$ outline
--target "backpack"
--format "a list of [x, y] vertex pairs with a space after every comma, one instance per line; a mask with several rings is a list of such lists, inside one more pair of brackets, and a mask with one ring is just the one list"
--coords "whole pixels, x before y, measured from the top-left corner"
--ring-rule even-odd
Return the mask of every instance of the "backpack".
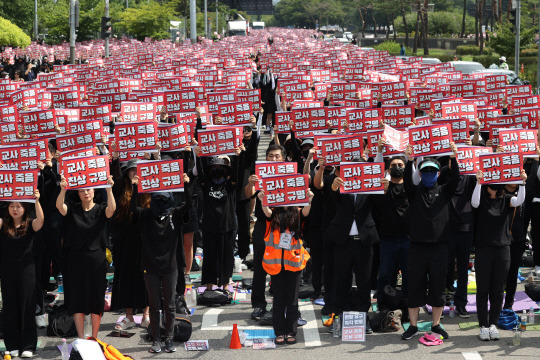
[[375, 313], [373, 317], [370, 321], [371, 326], [374, 332], [381, 332], [385, 333], [398, 331], [401, 327], [401, 317], [402, 313], [401, 310], [397, 310], [391, 311], [383, 309]]
[[539, 302], [540, 300], [540, 285], [537, 283], [529, 283], [525, 284], [525, 291], [526, 295], [530, 297], [534, 302]]
[[77, 335], [74, 319], [69, 315], [66, 304], [65, 306], [63, 302], [57, 302], [51, 309], [50, 313], [48, 315], [49, 322], [47, 328], [47, 336], [68, 337], [72, 337]]
[[189, 341], [192, 334], [192, 325], [191, 321], [188, 316], [182, 315], [177, 315], [175, 318], [174, 330], [173, 335], [174, 340], [180, 342], [184, 342]]
[[520, 321], [519, 316], [513, 311], [509, 309], [502, 309], [498, 320], [498, 324], [497, 324], [499, 328], [507, 330], [511, 330], [518, 326], [518, 325]]
[[190, 309], [187, 308], [187, 304], [184, 296], [178, 296], [175, 301], [176, 312], [177, 314], [186, 315], [188, 316], [191, 315]]
[[225, 291], [221, 289], [217, 289], [215, 290], [206, 290], [199, 296], [198, 301], [198, 305], [217, 306], [228, 304], [232, 303], [232, 296]]

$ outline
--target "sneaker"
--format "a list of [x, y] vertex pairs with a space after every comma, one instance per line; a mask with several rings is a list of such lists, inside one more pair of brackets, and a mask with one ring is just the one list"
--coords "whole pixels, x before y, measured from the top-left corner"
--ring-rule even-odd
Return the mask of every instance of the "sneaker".
[[161, 342], [159, 341], [154, 341], [152, 345], [149, 350], [150, 353], [160, 353], [161, 351]]
[[490, 332], [488, 328], [486, 327], [481, 327], [479, 335], [480, 340], [485, 341], [489, 341], [490, 339]]
[[499, 340], [500, 336], [499, 332], [496, 326], [497, 325], [492, 324], [489, 329], [489, 338], [492, 340]]
[[44, 314], [43, 314], [35, 317], [35, 319], [37, 327], [41, 329], [47, 327], [46, 315]]
[[148, 328], [150, 324], [150, 321], [148, 317], [144, 318], [143, 318], [141, 322], [141, 327], [146, 328]]
[[190, 276], [190, 274], [184, 274], [185, 282], [186, 285], [191, 285], [192, 283]]
[[21, 355], [21, 358], [32, 358], [33, 356], [33, 352], [28, 350], [27, 351], [23, 351]]
[[300, 317], [297, 320], [297, 326], [301, 326], [299, 327], [306, 325], [307, 323], [307, 321]]
[[431, 332], [433, 332], [442, 336], [444, 340], [448, 339], [449, 337], [448, 333], [440, 326], [440, 323], [439, 325], [431, 327]]
[[20, 356], [19, 355], [19, 350], [12, 350], [14, 351], [9, 351], [10, 354], [12, 358]]
[[454, 295], [456, 291], [456, 288], [452, 285], [448, 287], [447, 286], [447, 290], [446, 288], [448, 294], [450, 294]]
[[470, 315], [464, 306], [456, 306], [456, 310], [459, 317], [464, 318], [469, 318], [470, 316]]
[[251, 319], [256, 320], [260, 320], [260, 319], [265, 313], [266, 312], [265, 309], [264, 309], [257, 307], [252, 311], [251, 315]]
[[176, 352], [176, 348], [173, 340], [166, 340], [165, 343], [165, 352], [168, 353]]
[[372, 328], [371, 327], [369, 319], [368, 320], [366, 323], [366, 325], [365, 330], [366, 334], [372, 334], [373, 332]]
[[402, 334], [401, 339], [404, 340], [408, 340], [418, 334], [418, 328], [415, 326], [410, 325], [406, 331]]

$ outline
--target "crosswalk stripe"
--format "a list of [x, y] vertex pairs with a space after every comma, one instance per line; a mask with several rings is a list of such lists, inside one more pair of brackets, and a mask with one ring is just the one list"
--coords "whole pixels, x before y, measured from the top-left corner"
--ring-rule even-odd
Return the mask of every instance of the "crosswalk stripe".
[[321, 342], [319, 332], [317, 320], [313, 306], [312, 302], [301, 302], [299, 305], [299, 309], [303, 317], [308, 323], [302, 327], [306, 347], [311, 347], [322, 346]]
[[478, 352], [462, 352], [463, 357], [467, 360], [482, 360], [482, 358]]

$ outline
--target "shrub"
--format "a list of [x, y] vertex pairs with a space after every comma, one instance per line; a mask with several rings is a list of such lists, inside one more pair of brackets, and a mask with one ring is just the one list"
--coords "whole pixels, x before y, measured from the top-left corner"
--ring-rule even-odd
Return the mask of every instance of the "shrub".
[[485, 68], [489, 68], [490, 65], [495, 64], [499, 64], [498, 56], [488, 55], [475, 55], [477, 56], [473, 56], [472, 61], [478, 62], [482, 64]]
[[[473, 45], [461, 45], [456, 47], [456, 54], [459, 55], [481, 55], [479, 46]], [[484, 47], [484, 54], [488, 55], [492, 53], [491, 49], [487, 47]]]
[[[401, 46], [400, 44], [390, 40], [389, 41], [385, 41], [382, 43], [373, 47], [377, 50], [381, 50], [386, 51], [391, 55], [398, 55], [400, 54]], [[410, 52], [405, 52], [408, 53]]]
[[23, 48], [30, 45], [31, 41], [30, 37], [26, 34], [17, 26], [8, 20], [0, 17], [0, 45], [6, 45], [15, 47], [19, 47]]
[[538, 55], [538, 49], [536, 48], [530, 48], [532, 49], [527, 49], [521, 50], [520, 55], [522, 57], [537, 57]]

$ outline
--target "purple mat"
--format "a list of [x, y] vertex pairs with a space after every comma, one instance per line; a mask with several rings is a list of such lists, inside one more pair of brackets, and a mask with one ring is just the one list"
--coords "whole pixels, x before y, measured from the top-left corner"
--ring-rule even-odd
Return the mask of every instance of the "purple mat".
[[[72, 350], [72, 345], [70, 344], [68, 344], [68, 349], [70, 355]], [[62, 345], [57, 345], [57, 347], [61, 354]]]
[[[197, 289], [199, 294], [201, 294], [206, 290], [206, 286], [202, 287], [198, 287]], [[232, 285], [229, 285], [225, 288], [231, 293], [235, 292]], [[221, 287], [215, 286], [213, 286], [213, 290], [219, 289]]]
[[[529, 310], [532, 306], [535, 310], [539, 308], [537, 304], [533, 300], [528, 297], [525, 292], [516, 292], [514, 299], [513, 311], [520, 312], [524, 310]], [[469, 294], [467, 297], [468, 303], [466, 306], [467, 311], [472, 314], [477, 314], [476, 299], [476, 294]], [[426, 304], [425, 309], [431, 314], [432, 310], [431, 306], [427, 305]], [[449, 308], [445, 307], [443, 311], [445, 315], [449, 313]]]

